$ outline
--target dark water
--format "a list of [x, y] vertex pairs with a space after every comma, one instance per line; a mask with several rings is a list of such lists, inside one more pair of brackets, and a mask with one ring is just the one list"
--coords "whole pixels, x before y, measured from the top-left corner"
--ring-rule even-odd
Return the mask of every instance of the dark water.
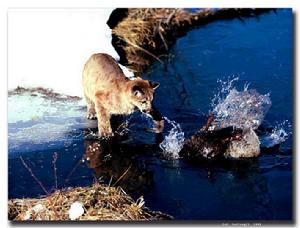
[[[258, 158], [249, 159], [191, 162], [180, 160], [167, 161], [161, 158], [161, 151], [156, 143], [162, 139], [149, 130], [149, 120], [136, 114], [129, 118], [130, 132], [117, 142], [98, 145], [99, 141], [86, 137], [91, 130], [95, 130], [95, 122], [86, 120], [82, 104], [78, 103], [75, 112], [63, 117], [54, 111], [55, 115], [47, 113], [40, 118], [21, 122], [9, 123], [9, 198], [36, 197], [44, 193], [20, 160], [20, 155], [49, 192], [54, 191], [57, 183], [58, 188], [89, 185], [97, 180], [121, 186], [135, 198], [143, 195], [147, 206], [153, 210], [158, 210], [168, 213], [178, 219], [209, 220], [289, 220], [293, 219], [292, 197], [293, 193], [292, 152], [292, 136], [275, 151], [262, 153]], [[171, 51], [165, 67], [155, 63], [150, 73], [143, 75], [149, 79], [159, 81], [161, 85], [155, 94], [155, 104], [164, 115], [180, 124], [187, 137], [205, 123], [211, 100], [217, 89], [217, 79], [226, 79], [233, 76], [240, 76], [236, 86], [242, 89], [245, 82], [251, 82], [250, 87], [263, 94], [271, 92], [272, 106], [264, 120], [274, 127], [277, 121], [289, 120], [292, 124], [292, 10], [279, 10], [275, 13], [271, 12], [245, 21], [234, 20], [215, 22], [189, 32], [185, 37], [178, 39]], [[57, 136], [55, 131], [51, 130], [54, 125], [59, 130], [67, 123], [69, 127]], [[37, 124], [50, 124], [46, 130], [41, 131]], [[54, 154], [57, 154], [56, 176], [53, 167]], [[167, 123], [164, 135], [168, 133], [170, 127]]]

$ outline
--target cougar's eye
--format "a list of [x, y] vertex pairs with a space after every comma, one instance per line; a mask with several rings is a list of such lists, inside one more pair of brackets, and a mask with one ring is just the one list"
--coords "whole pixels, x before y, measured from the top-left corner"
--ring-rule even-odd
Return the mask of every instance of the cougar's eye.
[[147, 104], [147, 101], [145, 100], [141, 102], [143, 104]]

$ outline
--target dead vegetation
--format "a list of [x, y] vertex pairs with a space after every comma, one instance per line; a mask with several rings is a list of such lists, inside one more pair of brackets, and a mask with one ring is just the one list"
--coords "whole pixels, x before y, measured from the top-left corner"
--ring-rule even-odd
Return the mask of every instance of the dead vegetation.
[[90, 187], [80, 187], [63, 190], [58, 190], [46, 197], [38, 199], [10, 199], [8, 203], [9, 212], [8, 210], [9, 219], [16, 221], [32, 220], [61, 221], [70, 220], [69, 210], [74, 202], [79, 202], [83, 208], [83, 214], [77, 218], [77, 220], [98, 221], [122, 221], [135, 220], [139, 221], [150, 220], [156, 220], [171, 219], [171, 217], [160, 212], [154, 212], [145, 207], [145, 202], [141, 196], [136, 202], [120, 188], [105, 186], [101, 184], [95, 184]]
[[247, 8], [239, 9], [200, 9], [197, 11], [193, 12], [182, 9], [170, 8], [137, 8], [139, 9], [129, 8], [126, 16], [112, 29], [113, 39], [113, 44], [121, 58], [121, 63], [125, 65], [134, 72], [139, 73], [143, 72], [153, 61], [164, 62], [160, 59], [166, 55], [177, 37], [184, 35], [188, 31], [196, 26], [199, 26], [217, 20], [237, 18], [243, 21], [243, 17], [252, 17], [270, 10], [271, 9], [251, 9]]

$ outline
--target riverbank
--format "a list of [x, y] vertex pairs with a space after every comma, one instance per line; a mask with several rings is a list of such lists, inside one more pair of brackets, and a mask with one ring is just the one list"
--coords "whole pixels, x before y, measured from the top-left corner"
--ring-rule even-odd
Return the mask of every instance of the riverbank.
[[167, 56], [171, 46], [174, 44], [177, 38], [183, 36], [192, 29], [218, 20], [225, 20], [237, 18], [242, 21], [246, 17], [254, 17], [272, 10], [263, 8], [255, 9], [246, 8], [216, 9], [196, 9], [192, 10], [188, 9], [164, 8], [132, 8], [128, 9], [116, 9], [111, 15], [109, 19], [108, 24], [112, 30], [112, 44], [120, 57], [120, 63], [137, 74], [139, 74], [146, 70], [155, 60], [163, 64], [163, 58]]
[[35, 220], [52, 221], [82, 220], [93, 221], [138, 221], [161, 220], [171, 219], [171, 216], [162, 213], [157, 211], [150, 211], [145, 205], [143, 197], [141, 197], [135, 201], [125, 192], [121, 188], [117, 187], [106, 186], [99, 184], [95, 184], [90, 187], [83, 187], [71, 188], [64, 190], [58, 190], [46, 197], [33, 199], [12, 199], [8, 201], [8, 216], [9, 220], [18, 221], [31, 221]]

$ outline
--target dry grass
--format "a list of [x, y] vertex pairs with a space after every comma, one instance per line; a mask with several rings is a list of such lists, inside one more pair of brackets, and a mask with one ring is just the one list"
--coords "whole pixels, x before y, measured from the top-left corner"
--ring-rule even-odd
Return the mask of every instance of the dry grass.
[[125, 52], [127, 63], [123, 63], [132, 71], [138, 73], [138, 74], [142, 72], [154, 61], [162, 62], [161, 57], [167, 55], [170, 47], [178, 37], [183, 35], [195, 26], [203, 25], [215, 20], [238, 18], [242, 20], [242, 17], [254, 16], [267, 11], [270, 9], [222, 9], [218, 10], [212, 9], [202, 9], [192, 13], [183, 9], [169, 8], [132, 8], [128, 10], [128, 16], [123, 19], [111, 32], [121, 41], [115, 46], [116, 50], [121, 49]]
[[[10, 220], [18, 221], [31, 220], [42, 220], [61, 221], [70, 220], [69, 215], [69, 210], [72, 204], [77, 201], [83, 205], [84, 210], [84, 214], [79, 217], [78, 220], [85, 220], [92, 221], [96, 220], [101, 221], [107, 221], [150, 220], [154, 220], [171, 219], [171, 217], [160, 212], [153, 212], [145, 207], [143, 197], [139, 198], [136, 202], [120, 188], [110, 187], [99, 184], [95, 184], [90, 187], [80, 187], [63, 190], [59, 190], [44, 198], [36, 199], [11, 199], [8, 203], [9, 212], [8, 212]], [[34, 208], [37, 204], [42, 209], [34, 211]]]
[[164, 38], [167, 33], [167, 28], [173, 28], [174, 23], [178, 26], [186, 22], [189, 22], [189, 13], [181, 9], [129, 9], [128, 16], [119, 23], [112, 31], [112, 33], [125, 43], [124, 49], [128, 63], [128, 67], [135, 72], [141, 72], [146, 66], [150, 64], [153, 59], [163, 63], [157, 55], [157, 50], [164, 49], [164, 51], [168, 51], [168, 39]]

